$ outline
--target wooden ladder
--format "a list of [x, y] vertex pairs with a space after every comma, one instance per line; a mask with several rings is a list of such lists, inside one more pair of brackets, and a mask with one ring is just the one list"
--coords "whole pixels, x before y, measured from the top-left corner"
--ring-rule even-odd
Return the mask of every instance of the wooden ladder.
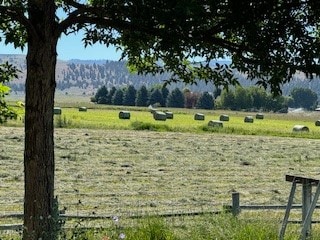
[[[290, 175], [286, 175], [286, 181], [292, 182], [292, 185], [285, 214], [279, 234], [279, 240], [283, 240], [284, 238], [285, 232], [288, 222], [290, 211], [292, 207], [295, 192], [297, 183], [302, 185], [302, 222], [300, 238], [301, 240], [305, 240], [311, 236], [311, 231], [312, 215], [316, 206], [317, 201], [320, 194], [320, 183], [319, 185], [320, 180], [313, 179]], [[316, 186], [316, 191], [312, 200], [312, 186]]]

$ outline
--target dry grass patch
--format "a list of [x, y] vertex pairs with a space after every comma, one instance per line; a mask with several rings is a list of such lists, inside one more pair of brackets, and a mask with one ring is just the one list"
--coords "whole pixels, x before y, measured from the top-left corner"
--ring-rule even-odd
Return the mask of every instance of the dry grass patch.
[[[286, 204], [291, 184], [284, 181], [285, 174], [299, 175], [318, 179], [320, 170], [318, 148], [320, 140], [253, 136], [246, 136], [215, 134], [201, 134], [162, 132], [97, 130], [79, 129], [56, 129], [55, 135], [56, 153], [56, 193], [59, 197], [60, 207], [66, 207], [69, 214], [101, 215], [133, 215], [147, 213], [161, 213], [215, 210], [220, 209], [225, 204], [231, 204], [231, 191], [240, 191], [242, 204]], [[0, 214], [22, 211], [23, 203], [23, 129], [2, 127], [0, 138]], [[296, 202], [300, 201], [297, 197]]]

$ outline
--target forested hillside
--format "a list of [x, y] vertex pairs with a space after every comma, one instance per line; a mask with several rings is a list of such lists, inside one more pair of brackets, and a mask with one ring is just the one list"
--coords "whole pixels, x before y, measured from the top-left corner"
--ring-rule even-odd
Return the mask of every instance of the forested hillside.
[[[69, 89], [79, 89], [80, 92], [90, 95], [94, 94], [98, 88], [105, 85], [107, 88], [133, 85], [136, 89], [144, 85], [148, 88], [156, 84], [163, 84], [163, 82], [171, 76], [169, 74], [140, 76], [129, 71], [124, 61], [94, 60], [75, 60], [63, 61], [58, 61], [56, 71], [57, 89], [63, 91], [68, 92]], [[25, 55], [12, 55], [0, 54], [0, 63], [8, 61], [18, 67], [21, 71], [19, 78], [10, 83], [10, 85], [13, 91], [24, 91], [24, 87], [26, 71]], [[284, 95], [288, 95], [292, 89], [296, 87], [312, 89], [315, 92], [320, 96], [320, 89], [319, 78], [312, 80], [306, 79], [303, 74], [297, 74], [293, 80], [289, 83], [284, 85], [282, 89]], [[201, 81], [197, 86], [186, 86], [192, 91], [202, 92], [206, 91], [210, 92], [214, 92], [214, 87], [211, 83], [207, 85]], [[236, 74], [242, 86], [249, 86], [254, 84], [253, 82], [246, 80], [245, 75]], [[184, 88], [185, 86], [181, 84], [174, 84], [168, 87], [169, 89], [173, 89], [177, 87]]]

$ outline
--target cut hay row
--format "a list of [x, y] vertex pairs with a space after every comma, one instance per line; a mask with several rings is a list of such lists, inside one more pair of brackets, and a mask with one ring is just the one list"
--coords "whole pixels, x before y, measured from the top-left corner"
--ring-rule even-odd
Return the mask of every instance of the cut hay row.
[[[166, 132], [133, 131], [78, 129], [57, 129], [55, 133], [56, 183], [56, 193], [59, 197], [60, 208], [67, 207], [66, 214], [82, 214], [90, 215], [93, 211], [99, 215], [133, 215], [143, 212], [187, 212], [188, 210], [219, 209], [225, 204], [230, 204], [230, 193], [235, 190], [241, 193], [241, 204], [286, 204], [291, 185], [285, 182], [285, 174], [294, 175], [307, 172], [308, 177], [319, 179], [319, 159], [318, 148], [320, 140], [308, 139], [232, 135], [220, 134], [205, 134]], [[0, 170], [1, 181], [0, 196], [0, 212], [4, 213], [13, 212], [22, 212], [23, 204], [23, 141], [24, 136], [23, 128], [2, 127], [0, 141], [5, 147], [6, 151], [1, 152], [2, 166]]]

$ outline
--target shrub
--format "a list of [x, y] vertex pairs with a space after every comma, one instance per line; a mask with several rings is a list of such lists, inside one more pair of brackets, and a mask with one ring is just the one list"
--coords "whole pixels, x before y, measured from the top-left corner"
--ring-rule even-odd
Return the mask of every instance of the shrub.
[[72, 123], [70, 119], [69, 121], [65, 115], [64, 114], [62, 118], [61, 115], [58, 115], [56, 119], [55, 117], [55, 126], [59, 128], [65, 128], [71, 125]]
[[131, 127], [135, 130], [141, 130], [158, 131], [172, 131], [172, 129], [168, 126], [164, 124], [156, 124], [143, 122], [139, 121], [136, 121], [131, 123]]

